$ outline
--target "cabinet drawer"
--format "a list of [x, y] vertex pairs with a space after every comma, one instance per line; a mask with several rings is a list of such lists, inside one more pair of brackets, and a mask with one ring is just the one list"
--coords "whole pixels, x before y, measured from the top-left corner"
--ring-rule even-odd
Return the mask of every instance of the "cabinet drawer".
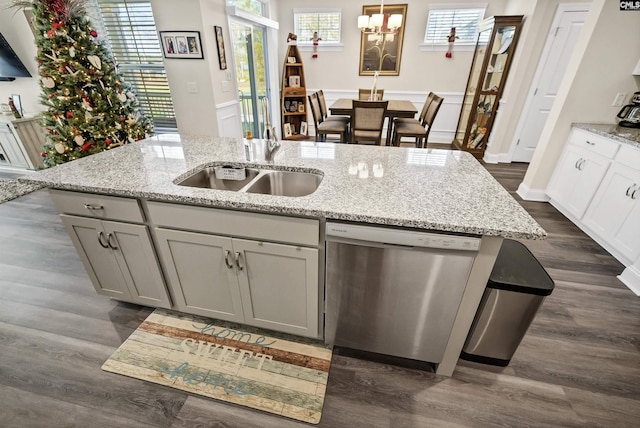
[[579, 129], [574, 128], [569, 138], [569, 143], [572, 144], [589, 149], [589, 150], [602, 155], [609, 159], [613, 159], [621, 143], [619, 143], [602, 136]]
[[158, 226], [233, 236], [247, 237], [258, 240], [264, 240], [297, 244], [308, 246], [319, 246], [319, 221], [315, 219], [310, 219], [221, 209], [154, 202], [146, 202], [151, 222]]
[[622, 144], [618, 153], [615, 158], [616, 163], [622, 164], [638, 171], [640, 171], [640, 148], [635, 148], [628, 145]]
[[55, 205], [60, 213], [80, 215], [81, 216], [141, 223], [145, 221], [137, 199], [101, 195], [55, 190], [49, 190], [50, 194]]

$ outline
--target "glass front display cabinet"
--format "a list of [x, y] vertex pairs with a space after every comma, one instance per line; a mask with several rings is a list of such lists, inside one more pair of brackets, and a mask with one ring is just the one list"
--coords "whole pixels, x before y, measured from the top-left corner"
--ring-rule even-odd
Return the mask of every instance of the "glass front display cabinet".
[[495, 121], [502, 93], [508, 74], [523, 20], [523, 16], [494, 16], [483, 20], [479, 27], [479, 32], [472, 63], [453, 144], [454, 148], [470, 152], [477, 158], [483, 158], [492, 127]]

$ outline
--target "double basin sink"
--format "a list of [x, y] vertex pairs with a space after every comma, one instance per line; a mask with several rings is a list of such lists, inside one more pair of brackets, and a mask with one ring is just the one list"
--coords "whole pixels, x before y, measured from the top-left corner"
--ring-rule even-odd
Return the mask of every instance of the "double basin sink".
[[[267, 169], [262, 169], [250, 167], [240, 168], [226, 168], [218, 166], [209, 166], [198, 170], [193, 174], [177, 182], [176, 185], [210, 189], [281, 196], [299, 197], [309, 195], [317, 189], [323, 177], [321, 173], [311, 172], [290, 171]], [[232, 178], [223, 178], [223, 177], [235, 176]]]

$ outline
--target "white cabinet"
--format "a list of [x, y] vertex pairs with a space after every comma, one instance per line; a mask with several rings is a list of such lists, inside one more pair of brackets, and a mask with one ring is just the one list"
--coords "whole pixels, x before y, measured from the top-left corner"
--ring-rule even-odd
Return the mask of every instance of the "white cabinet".
[[[584, 224], [612, 247], [630, 264], [640, 256], [640, 194], [640, 151], [623, 147], [599, 188], [584, 218]], [[636, 164], [635, 168], [625, 165], [625, 163]], [[633, 162], [634, 158], [639, 163]]]
[[12, 126], [8, 123], [0, 122], [0, 165], [8, 165], [19, 168], [29, 168], [30, 165], [18, 142], [15, 135], [14, 135]]
[[61, 218], [95, 288], [99, 294], [139, 304], [156, 307], [171, 308], [171, 304], [154, 250], [147, 226], [143, 224], [132, 224], [124, 221], [141, 222], [143, 218], [137, 200], [52, 190], [50, 193], [55, 204], [61, 214]]
[[308, 337], [319, 337], [320, 296], [319, 277], [319, 224], [317, 220], [151, 202], [147, 202], [151, 222], [157, 225], [155, 232], [158, 250], [177, 309], [182, 311]]
[[558, 206], [576, 219], [581, 219], [593, 197], [609, 166], [620, 144], [615, 142], [579, 129], [574, 129], [571, 134], [567, 145], [555, 170], [547, 192], [554, 206]]

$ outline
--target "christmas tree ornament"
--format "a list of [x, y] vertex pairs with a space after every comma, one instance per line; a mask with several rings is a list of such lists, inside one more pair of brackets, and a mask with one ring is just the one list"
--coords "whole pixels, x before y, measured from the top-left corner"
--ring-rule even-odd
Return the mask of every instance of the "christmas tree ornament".
[[70, 119], [73, 118], [74, 118], [74, 116], [72, 112], [71, 111], [67, 111], [65, 114], [66, 117]]
[[99, 57], [94, 55], [88, 55], [87, 58], [91, 65], [97, 69], [100, 70], [102, 65], [101, 66], [101, 61]]
[[54, 146], [57, 153], [62, 154], [65, 152], [65, 148], [63, 144], [59, 143], [56, 143]]
[[74, 137], [74, 141], [78, 146], [82, 146], [85, 142], [85, 139], [80, 135], [76, 135], [78, 136]]
[[41, 80], [42, 83], [45, 88], [49, 88], [50, 89], [55, 87], [55, 81], [50, 77], [43, 77]]
[[75, 56], [75, 49], [72, 45], [69, 49], [69, 56], [72, 58], [76, 57]]
[[117, 95], [118, 100], [123, 103], [127, 100], [127, 99], [126, 95], [121, 92], [120, 91]]

